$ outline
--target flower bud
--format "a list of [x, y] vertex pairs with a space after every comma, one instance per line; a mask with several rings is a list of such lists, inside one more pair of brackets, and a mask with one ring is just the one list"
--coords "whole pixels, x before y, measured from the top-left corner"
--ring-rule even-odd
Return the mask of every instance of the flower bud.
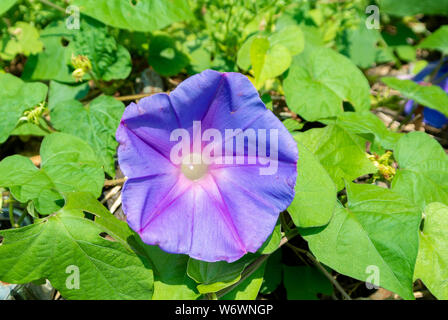
[[81, 81], [84, 75], [92, 70], [92, 67], [91, 62], [87, 56], [82, 55], [78, 55], [76, 56], [72, 54], [71, 61], [72, 64], [75, 69], [72, 74], [72, 75], [76, 80], [77, 81]]

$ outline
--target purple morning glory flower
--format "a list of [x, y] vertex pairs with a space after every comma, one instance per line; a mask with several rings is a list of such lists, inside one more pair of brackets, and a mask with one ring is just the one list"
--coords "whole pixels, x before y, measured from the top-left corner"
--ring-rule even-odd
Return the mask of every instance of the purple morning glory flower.
[[[436, 110], [426, 107], [425, 107], [423, 111], [424, 122], [436, 128], [442, 128], [446, 124], [448, 124], [448, 118], [442, 113]], [[443, 89], [444, 91], [448, 93], [448, 77], [442, 78], [448, 71], [448, 60], [446, 60], [437, 73], [434, 79], [434, 83], [438, 83], [437, 85]], [[413, 78], [412, 80], [418, 83], [423, 82], [426, 77], [430, 75], [434, 71], [438, 64], [438, 62], [431, 63]], [[416, 106], [415, 102], [413, 100], [409, 100], [405, 106], [405, 113], [409, 114], [413, 111]]]
[[[123, 188], [122, 197], [123, 209], [130, 227], [137, 232], [145, 243], [155, 245], [170, 253], [187, 254], [194, 258], [211, 262], [221, 260], [233, 262], [248, 252], [256, 252], [272, 232], [280, 212], [286, 209], [293, 199], [297, 172], [298, 150], [293, 138], [274, 114], [265, 107], [252, 83], [244, 75], [237, 73], [223, 73], [207, 70], [185, 80], [170, 94], [156, 94], [129, 105], [126, 109], [116, 134], [119, 143], [118, 158], [121, 169], [128, 178]], [[240, 148], [239, 142], [244, 141], [244, 147]], [[256, 140], [250, 135], [256, 132]], [[206, 149], [210, 157], [205, 159]], [[183, 139], [190, 134], [190, 140]]]

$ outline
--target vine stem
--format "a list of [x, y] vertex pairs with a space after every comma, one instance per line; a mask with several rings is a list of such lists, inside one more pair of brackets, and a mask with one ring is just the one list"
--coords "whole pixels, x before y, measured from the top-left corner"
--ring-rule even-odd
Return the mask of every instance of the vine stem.
[[121, 185], [117, 185], [109, 191], [101, 201], [102, 204], [106, 203], [107, 199], [108, 200], [116, 194], [121, 190]]
[[[240, 280], [234, 284], [216, 293], [217, 298], [219, 298], [231, 291], [252, 275], [258, 268], [262, 266], [265, 261], [270, 257], [272, 253], [263, 255], [262, 255], [256, 259], [242, 272]], [[293, 229], [282, 238], [279, 245], [277, 249], [284, 245], [290, 240], [299, 234], [298, 229]]]
[[216, 295], [219, 298], [223, 296], [231, 291], [252, 275], [260, 266], [262, 266], [265, 261], [269, 258], [270, 254], [266, 254], [259, 257], [254, 261], [242, 272], [240, 280], [236, 283], [222, 290], [217, 292]]
[[39, 0], [40, 2], [53, 8], [59, 11], [64, 13], [65, 15], [66, 11], [64, 8], [63, 8], [55, 4], [50, 1], [46, 0]]
[[17, 227], [21, 227], [20, 226], [26, 217], [28, 212], [27, 211], [26, 207], [23, 211], [16, 224]]
[[102, 87], [100, 82], [95, 76], [92, 71], [91, 69], [88, 73], [90, 75], [91, 79], [93, 82], [96, 88], [97, 88], [102, 91]]
[[119, 179], [107, 180], [104, 182], [104, 186], [107, 187], [119, 185], [125, 184], [123, 183], [128, 179], [126, 178], [121, 178]]
[[208, 300], [218, 300], [217, 294], [215, 293], [207, 293], [206, 296]]
[[438, 80], [433, 83], [435, 84], [440, 84], [444, 79], [448, 77], [448, 72], [447, 72], [443, 74]]
[[352, 300], [351, 298], [337, 281], [325, 268], [309, 251], [298, 248], [290, 244], [286, 245], [291, 248], [295, 253], [299, 252], [305, 254], [313, 263], [330, 281], [346, 300]]
[[46, 124], [48, 128], [46, 128], [39, 122], [38, 124], [39, 128], [40, 128], [45, 131], [51, 134], [52, 133], [57, 131], [52, 125], [50, 121], [44, 116], [40, 117], [43, 119]]
[[436, 67], [430, 75], [429, 82], [432, 83], [435, 79], [442, 66], [445, 61], [445, 54], [442, 54], [442, 55]]
[[9, 203], [9, 207], [8, 209], [9, 213], [9, 217], [12, 229], [16, 227], [16, 223], [14, 217], [14, 211], [13, 202], [10, 198]]
[[138, 94], [125, 96], [115, 97], [116, 100], [123, 101], [137, 100], [140, 99], [145, 98], [145, 97], [153, 95], [153, 93], [144, 93], [142, 94]]
[[288, 224], [285, 217], [284, 213], [282, 212], [280, 215], [280, 219], [281, 225], [283, 229], [287, 233], [289, 233], [291, 229]]

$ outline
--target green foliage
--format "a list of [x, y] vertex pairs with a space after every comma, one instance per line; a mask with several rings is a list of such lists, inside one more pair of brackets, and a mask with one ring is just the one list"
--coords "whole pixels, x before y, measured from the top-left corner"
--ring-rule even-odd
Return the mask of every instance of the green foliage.
[[73, 33], [65, 27], [65, 24], [61, 22], [54, 22], [41, 31], [40, 38], [44, 46], [45, 50], [38, 54], [30, 57], [27, 61], [22, 77], [25, 81], [38, 80], [56, 80], [62, 82], [75, 82], [75, 79], [71, 75], [70, 61], [71, 57], [74, 52]]
[[281, 226], [280, 221], [278, 221], [272, 233], [258, 251], [258, 253], [263, 254], [270, 254], [274, 252], [279, 248], [282, 237]]
[[381, 10], [384, 10], [384, 12], [392, 15], [403, 16], [409, 16], [417, 14], [448, 15], [448, 0], [432, 0], [428, 1], [414, 0], [401, 1], [391, 0], [377, 0], [380, 6]]
[[[300, 142], [297, 143], [300, 157], [297, 165], [298, 173], [297, 183], [295, 187], [296, 195], [288, 210], [295, 225], [304, 228], [321, 226], [327, 224], [331, 218], [336, 205], [336, 187], [329, 174], [312, 152]], [[296, 137], [299, 141], [300, 136]]]
[[52, 111], [52, 122], [55, 128], [78, 137], [89, 143], [95, 152], [99, 161], [103, 166], [105, 172], [111, 176], [115, 176], [115, 160], [114, 158], [118, 144], [115, 139], [115, 133], [124, 110], [124, 104], [109, 96], [101, 96], [91, 101], [86, 107], [76, 100], [66, 100], [55, 104]]
[[24, 111], [31, 108], [44, 101], [46, 97], [48, 89], [46, 85], [42, 83], [25, 83], [20, 79], [10, 74], [0, 74], [0, 112], [2, 115], [2, 123], [0, 127], [0, 143], [4, 142], [15, 128], [20, 118]]
[[333, 288], [331, 283], [320, 271], [315, 268], [306, 266], [297, 266], [295, 267], [283, 266], [284, 272], [284, 281], [288, 300], [317, 300], [317, 294], [322, 294], [331, 295], [333, 291]]
[[419, 234], [420, 244], [415, 270], [414, 277], [421, 279], [433, 294], [438, 298], [444, 300], [448, 299], [448, 287], [446, 280], [448, 276], [446, 266], [448, 262], [448, 244], [446, 236], [446, 231], [448, 227], [448, 206], [441, 203], [434, 202], [426, 206], [424, 213], [423, 228]]
[[418, 132], [412, 132], [402, 137], [398, 142], [395, 152], [395, 157], [399, 165], [399, 169], [392, 183], [392, 189], [406, 197], [418, 205], [423, 209], [427, 205], [433, 202], [440, 202], [448, 205], [448, 157], [439, 143], [424, 133]]
[[368, 110], [370, 106], [369, 95], [369, 85], [363, 74], [347, 58], [330, 49], [321, 47], [311, 47], [295, 57], [284, 83], [285, 96], [289, 108], [307, 120], [312, 121], [339, 115], [343, 112], [343, 101], [349, 101], [357, 111]]
[[21, 53], [28, 57], [31, 54], [37, 54], [43, 50], [43, 45], [39, 38], [39, 33], [37, 29], [30, 24], [23, 22], [17, 22], [14, 26], [8, 29], [9, 35], [8, 37], [4, 37], [1, 41], [0, 50], [0, 58], [7, 60], [12, 60], [16, 55]]
[[178, 74], [180, 71], [188, 65], [189, 59], [183, 52], [176, 48], [175, 41], [169, 35], [160, 33], [153, 36], [150, 40], [149, 62], [158, 73], [165, 76], [170, 76]]
[[378, 48], [377, 45], [381, 38], [379, 31], [375, 29], [367, 29], [364, 20], [355, 28], [345, 29], [339, 40], [340, 44], [339, 45], [341, 53], [342, 53], [348, 57], [358, 66], [362, 68], [366, 68], [372, 66], [379, 58], [382, 48]]
[[188, 57], [189, 63], [186, 67], [189, 74], [193, 74], [198, 73], [204, 70], [212, 68], [212, 56], [210, 46], [211, 42], [209, 36], [201, 36], [191, 35], [186, 37], [185, 41], [182, 41], [183, 51]]
[[255, 79], [255, 86], [259, 88], [268, 80], [276, 77], [280, 75], [289, 68], [293, 56], [303, 51], [304, 47], [304, 37], [301, 30], [298, 26], [292, 25], [284, 28], [268, 36], [261, 33], [259, 35], [248, 38], [239, 51], [237, 62], [240, 68], [247, 70], [252, 66]]
[[448, 26], [442, 26], [432, 34], [428, 37], [423, 40], [419, 45], [420, 48], [424, 48], [429, 49], [438, 50], [445, 54], [448, 54]]
[[[351, 133], [354, 133], [362, 136], [373, 143], [378, 143], [384, 148], [389, 149], [393, 149], [398, 141], [401, 137], [401, 134], [388, 130], [385, 125], [380, 119], [370, 112], [366, 111], [361, 112], [344, 112], [338, 116], [335, 122], [338, 125]], [[330, 123], [333, 121], [327, 121]]]
[[283, 275], [282, 254], [282, 250], [278, 250], [270, 256], [266, 264], [262, 285], [260, 291], [263, 294], [270, 294], [278, 288], [282, 282]]
[[[69, 193], [66, 199], [66, 205], [55, 214], [37, 221], [32, 225], [17, 229], [0, 231], [0, 235], [4, 237], [0, 250], [0, 278], [11, 283], [25, 283], [45, 278], [49, 279], [54, 287], [60, 291], [64, 297], [71, 299], [150, 299], [152, 294], [153, 274], [148, 260], [134, 252], [128, 244], [129, 238], [135, 236], [124, 223], [115, 218], [89, 194], [83, 193]], [[98, 217], [100, 221], [86, 219], [84, 212], [88, 212]], [[107, 234], [113, 239], [106, 239], [100, 235]]]
[[291, 57], [287, 48], [280, 44], [271, 46], [269, 41], [265, 38], [255, 38], [252, 43], [250, 49], [250, 58], [253, 69], [255, 80], [255, 87], [260, 88], [265, 81], [281, 74], [288, 69], [291, 62]]
[[216, 292], [236, 283], [240, 280], [241, 274], [246, 266], [252, 261], [254, 257], [246, 256], [235, 262], [229, 263], [223, 261], [213, 262], [213, 263], [196, 260], [190, 258], [188, 265], [187, 272], [189, 276], [198, 283], [197, 289], [201, 293], [207, 293]]
[[22, 136], [20, 137], [25, 138], [25, 136], [45, 136], [49, 134], [49, 128], [47, 123], [41, 117], [38, 121], [39, 125], [34, 124], [36, 123], [28, 122], [19, 122], [19, 123], [16, 127], [11, 133], [11, 135]]
[[236, 287], [221, 298], [223, 300], [255, 300], [257, 296], [263, 281], [263, 277], [265, 269], [266, 263], [264, 263], [249, 276], [245, 280], [240, 283]]
[[375, 172], [375, 168], [367, 158], [364, 149], [365, 140], [357, 135], [353, 134], [343, 127], [336, 125], [330, 125], [324, 128], [317, 128], [309, 130], [303, 133], [300, 133], [295, 136], [296, 140], [313, 153], [316, 158], [326, 170], [336, 186], [338, 191], [344, 188], [344, 180], [351, 181], [363, 175]]
[[[299, 130], [303, 128], [304, 124], [299, 122], [296, 120], [289, 118], [282, 121], [282, 122], [284, 126], [288, 129], [288, 131], [292, 133]], [[268, 103], [265, 102], [266, 106], [268, 109], [272, 109], [272, 101], [271, 101]]]
[[131, 60], [130, 55], [127, 49], [121, 45], [117, 44], [115, 39], [107, 33], [106, 27], [98, 23], [87, 23], [87, 21], [83, 23], [82, 31], [74, 33], [74, 55], [82, 55], [88, 57], [92, 65], [92, 74], [95, 79], [100, 79], [106, 81], [117, 79], [125, 79], [131, 71]]
[[75, 99], [76, 100], [80, 100], [84, 98], [90, 90], [88, 82], [84, 83], [72, 85], [60, 83], [56, 81], [50, 81], [49, 90], [48, 102], [48, 106], [50, 110], [54, 109], [55, 105], [62, 101], [67, 101]]
[[18, 0], [3, 0], [0, 4], [0, 15], [1, 15], [11, 8], [17, 1]]
[[184, 21], [191, 19], [192, 15], [186, 0], [173, 0], [169, 1], [157, 0], [137, 0], [133, 1], [109, 0], [98, 0], [93, 2], [88, 0], [73, 0], [74, 5], [80, 6], [82, 12], [106, 24], [119, 28], [128, 30], [145, 32], [158, 30], [163, 28], [174, 22], [183, 20]]
[[[421, 1], [367, 0], [332, 1], [256, 0], [143, 0], [109, 1], [71, 0], [81, 11], [79, 31], [66, 26], [65, 0], [38, 1], [4, 0], [0, 2], [0, 175], [0, 281], [18, 284], [41, 283], [47, 278], [65, 299], [270, 299], [315, 299], [341, 296], [320, 269], [308, 263], [321, 264], [353, 299], [366, 292], [357, 289], [358, 281], [374, 283], [407, 299], [413, 299], [413, 281], [419, 278], [437, 299], [448, 299], [447, 266], [448, 165], [446, 128], [428, 130], [418, 114], [402, 115], [404, 99], [391, 94], [390, 88], [416, 103], [448, 115], [448, 95], [439, 85], [445, 78], [448, 29], [440, 15], [448, 15], [448, 0]], [[243, 73], [253, 82], [267, 108], [273, 112], [295, 139], [299, 153], [294, 198], [260, 249], [232, 263], [199, 261], [184, 255], [167, 253], [156, 246], [145, 245], [136, 233], [99, 203], [98, 198], [116, 212], [122, 180], [105, 181], [105, 175], [114, 178], [117, 168], [115, 134], [126, 105], [153, 88], [171, 92], [182, 79], [207, 69]], [[432, 71], [421, 84], [387, 75], [415, 75], [440, 56], [437, 75]], [[366, 28], [366, 6], [377, 3], [381, 13], [380, 29]], [[79, 289], [72, 289], [75, 284], [79, 269]], [[386, 178], [384, 165], [391, 173]]]
[[127, 77], [131, 70], [131, 65], [130, 54], [126, 48], [118, 44], [114, 38], [108, 33], [106, 27], [100, 23], [84, 19], [81, 23], [82, 26], [80, 30], [71, 30], [67, 28], [63, 22], [53, 23], [46, 27], [41, 33], [41, 40], [44, 44], [45, 50], [39, 54], [31, 57], [26, 64], [23, 76], [26, 80], [54, 80], [66, 83], [74, 83], [77, 79], [71, 75], [74, 69], [71, 62], [72, 56], [82, 55], [88, 57], [92, 65], [92, 74], [95, 79], [107, 81], [115, 79], [123, 79]]
[[40, 152], [42, 162], [40, 170], [26, 157], [19, 155], [14, 155], [3, 159], [0, 163], [0, 186], [8, 187], [15, 198], [21, 202], [33, 201], [35, 207], [42, 214], [51, 214], [63, 205], [62, 194], [67, 192], [80, 191], [88, 192], [96, 197], [100, 196], [104, 180], [104, 173], [95, 153], [86, 142], [76, 137], [61, 133], [55, 133], [46, 137], [43, 141]]
[[[372, 185], [347, 184], [347, 194], [348, 202], [347, 207], [338, 206], [331, 221], [322, 231], [315, 233], [303, 231], [303, 235], [308, 242], [311, 250], [318, 260], [335, 270], [339, 272], [360, 280], [369, 282], [369, 267], [374, 266], [379, 272], [379, 285], [396, 293], [406, 299], [413, 299], [412, 284], [414, 270], [418, 249], [418, 229], [421, 217], [419, 209], [405, 198], [392, 191]], [[346, 257], [356, 257], [356, 263]]]
[[[241, 50], [245, 51], [246, 59], [250, 62], [250, 45], [246, 46], [247, 48], [243, 50], [242, 46], [252, 36], [262, 30], [272, 30], [274, 23], [275, 16], [286, 10], [288, 5], [293, 1], [289, 0], [281, 0], [275, 3], [268, 0], [250, 0], [246, 1], [238, 0], [201, 0], [197, 1], [189, 1], [195, 15], [194, 27], [200, 35], [198, 38], [206, 38], [210, 40], [208, 46], [212, 56], [212, 68], [221, 71], [237, 71], [235, 60], [236, 55], [239, 55]], [[264, 33], [260, 32], [265, 36], [269, 36], [268, 32]], [[247, 67], [242, 69], [248, 70], [249, 64]]]
[[150, 256], [153, 263], [154, 275], [154, 287], [153, 300], [188, 300], [197, 299], [200, 295], [197, 291], [195, 281], [187, 275], [187, 265], [190, 257], [184, 255], [170, 254], [163, 251], [155, 246], [146, 246], [142, 247], [149, 257]]
[[439, 87], [438, 86], [430, 85], [431, 86], [420, 85], [410, 80], [399, 80], [401, 79], [386, 77], [388, 78], [382, 78], [383, 82], [392, 88], [399, 91], [406, 97], [410, 99], [414, 100], [421, 105], [426, 106], [439, 111], [448, 116], [448, 94]]

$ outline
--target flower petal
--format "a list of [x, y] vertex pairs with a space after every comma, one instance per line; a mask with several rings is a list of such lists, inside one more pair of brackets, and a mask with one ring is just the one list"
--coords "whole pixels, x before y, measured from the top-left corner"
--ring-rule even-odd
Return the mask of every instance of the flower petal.
[[123, 210], [126, 215], [129, 226], [137, 232], [140, 232], [153, 217], [166, 208], [164, 208], [175, 195], [178, 179], [178, 175], [171, 173], [159, 173], [142, 177], [128, 179], [123, 186], [122, 195]]
[[277, 174], [271, 175], [259, 175], [259, 166], [233, 166], [223, 167], [211, 171], [222, 197], [228, 208], [233, 221], [246, 248], [250, 252], [254, 252], [258, 250], [273, 230], [280, 212], [286, 209], [292, 201], [294, 197], [294, 186], [296, 182], [297, 171], [295, 163], [289, 163], [279, 162]]
[[175, 253], [185, 253], [196, 259], [212, 262], [220, 260], [231, 262], [237, 260], [247, 252], [239, 237], [229, 214], [220, 202], [211, 195], [210, 183], [204, 182], [208, 179], [203, 180], [201, 184], [188, 182], [181, 177], [169, 196], [161, 202], [169, 205], [158, 205], [157, 213], [146, 216], [139, 232], [143, 241], [148, 244], [159, 245], [164, 251]]
[[[129, 177], [123, 189], [123, 208], [131, 228], [138, 232], [145, 243], [160, 246], [163, 250], [174, 253], [187, 254], [194, 258], [210, 262], [222, 260], [230, 262], [237, 260], [248, 252], [256, 252], [271, 233], [281, 211], [285, 210], [294, 197], [294, 186], [296, 182], [298, 153], [295, 141], [280, 121], [263, 104], [256, 90], [247, 77], [236, 73], [223, 73], [207, 70], [184, 81], [168, 96], [163, 94], [152, 96], [129, 106], [117, 131], [117, 139], [120, 143], [119, 161], [123, 171]], [[253, 129], [260, 136], [260, 129], [267, 131], [267, 147], [268, 155], [248, 154], [249, 148], [236, 149], [225, 157], [245, 159], [244, 163], [211, 163], [204, 177], [197, 180], [191, 180], [184, 176], [180, 167], [172, 164], [169, 158], [170, 151], [176, 142], [170, 142], [169, 137], [172, 131], [178, 128], [187, 129], [191, 133], [194, 121], [201, 121], [202, 130], [217, 129], [226, 140], [226, 129]], [[274, 171], [267, 175], [260, 171], [274, 164]], [[269, 138], [270, 130], [274, 130], [279, 135]], [[271, 161], [261, 165], [260, 160]], [[247, 160], [256, 160], [254, 164]]]
[[177, 122], [168, 95], [164, 94], [156, 94], [143, 99], [138, 104], [132, 103], [126, 108], [116, 134], [116, 138], [119, 143], [118, 154], [118, 160], [122, 171], [128, 177], [141, 177], [171, 170], [173, 166], [169, 158], [171, 148], [177, 142], [170, 142], [170, 133], [177, 127]]
[[170, 93], [170, 99], [180, 122], [178, 126], [187, 129], [191, 128], [193, 124], [193, 121], [200, 121], [207, 112], [211, 104], [214, 100], [216, 94], [223, 82], [222, 73], [212, 70], [206, 70], [185, 80], [177, 86], [175, 90]]

